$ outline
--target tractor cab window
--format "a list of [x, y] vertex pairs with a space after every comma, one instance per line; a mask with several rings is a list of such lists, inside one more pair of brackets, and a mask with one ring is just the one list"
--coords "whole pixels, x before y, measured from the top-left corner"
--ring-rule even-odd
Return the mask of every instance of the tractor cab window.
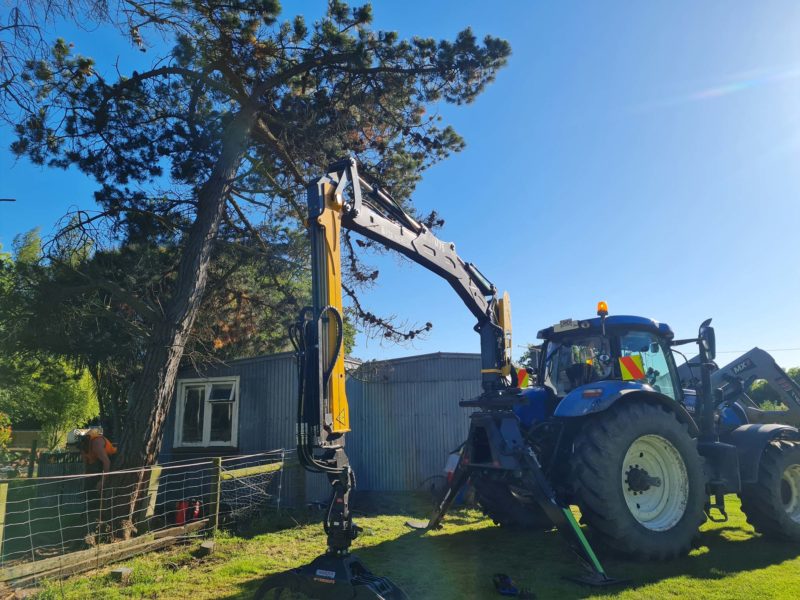
[[602, 336], [586, 336], [552, 342], [547, 345], [544, 383], [553, 389], [558, 396], [562, 396], [579, 387], [588, 383], [613, 378], [613, 364], [610, 345], [608, 339]]
[[641, 381], [650, 384], [655, 390], [672, 398], [677, 399], [676, 393], [669, 361], [671, 356], [664, 352], [664, 348], [660, 342], [659, 338], [648, 332], [632, 331], [620, 336], [620, 364], [622, 379]]

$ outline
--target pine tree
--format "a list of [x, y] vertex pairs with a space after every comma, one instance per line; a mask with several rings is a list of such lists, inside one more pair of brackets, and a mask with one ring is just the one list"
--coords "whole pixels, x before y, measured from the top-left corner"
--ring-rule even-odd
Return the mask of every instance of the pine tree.
[[[141, 372], [131, 396], [118, 467], [125, 468], [153, 464], [159, 451], [163, 425], [174, 393], [176, 375], [206, 292], [215, 245], [223, 230], [241, 230], [258, 240], [258, 220], [295, 230], [302, 226], [304, 183], [334, 160], [351, 153], [402, 202], [406, 201], [425, 168], [463, 147], [463, 140], [430, 109], [440, 102], [459, 104], [472, 102], [505, 63], [510, 52], [507, 42], [488, 36], [480, 43], [468, 28], [451, 41], [423, 38], [401, 39], [396, 33], [371, 30], [371, 6], [354, 7], [332, 0], [325, 14], [309, 26], [301, 15], [283, 23], [276, 0], [177, 1], [158, 25], [175, 35], [173, 53], [155, 62], [152, 69], [109, 80], [96, 70], [94, 60], [75, 53], [65, 41], [57, 40], [48, 58], [29, 62], [23, 78], [36, 89], [36, 108], [17, 124], [13, 151], [38, 163], [59, 167], [76, 166], [102, 184], [96, 197], [108, 222], [106, 231], [158, 221], [179, 238], [180, 254], [170, 295], [157, 307], [143, 298], [131, 305], [149, 331]], [[280, 252], [265, 251], [262, 261], [281, 260]], [[99, 224], [99, 216], [83, 221]]]

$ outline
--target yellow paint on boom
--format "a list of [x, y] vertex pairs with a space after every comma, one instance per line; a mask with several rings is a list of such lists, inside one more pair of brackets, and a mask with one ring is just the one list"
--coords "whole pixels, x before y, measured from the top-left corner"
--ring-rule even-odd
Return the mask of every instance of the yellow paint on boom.
[[[325, 232], [327, 292], [326, 303], [336, 309], [339, 314], [343, 314], [340, 241], [341, 231], [342, 202], [335, 194], [335, 188], [327, 183], [324, 187], [324, 210], [317, 220]], [[342, 347], [339, 353], [331, 374], [326, 392], [329, 400], [329, 409], [332, 416], [332, 432], [343, 433], [350, 431], [349, 422], [349, 407], [346, 395], [345, 381], [344, 351]], [[338, 324], [332, 319], [328, 321], [326, 334], [327, 342], [327, 361], [337, 352]]]

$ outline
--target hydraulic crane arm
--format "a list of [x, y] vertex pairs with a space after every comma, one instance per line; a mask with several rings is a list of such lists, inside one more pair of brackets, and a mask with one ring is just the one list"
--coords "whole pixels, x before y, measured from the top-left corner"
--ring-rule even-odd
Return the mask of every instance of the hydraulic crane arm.
[[[442, 242], [406, 212], [386, 193], [359, 176], [355, 159], [347, 159], [331, 166], [328, 173], [307, 187], [308, 225], [311, 245], [313, 307], [305, 308], [290, 333], [298, 358], [298, 383], [297, 448], [299, 461], [308, 470], [326, 474], [332, 487], [332, 495], [325, 522], [328, 544], [328, 552], [302, 571], [310, 576], [305, 579], [320, 582], [320, 573], [324, 573], [323, 583], [346, 582], [383, 589], [380, 598], [406, 598], [387, 580], [372, 576], [357, 559], [349, 555], [349, 546], [360, 530], [352, 521], [349, 507], [349, 496], [356, 482], [344, 448], [345, 435], [350, 429], [349, 408], [346, 396], [343, 348], [343, 325], [341, 234], [344, 227], [398, 252], [443, 278], [451, 285], [478, 321], [475, 328], [481, 337], [482, 384], [486, 393], [499, 392], [511, 386], [511, 323], [508, 296], [497, 299], [496, 288], [470, 263], [466, 263], [456, 254], [454, 244]], [[387, 589], [397, 593], [386, 594]]]
[[410, 216], [384, 191], [371, 185], [358, 174], [356, 163], [352, 158], [337, 164], [328, 176], [338, 179], [334, 196], [341, 198], [344, 188], [351, 187], [351, 202], [344, 204], [342, 222], [345, 227], [402, 254], [448, 282], [477, 320], [475, 329], [481, 336], [483, 386], [486, 392], [505, 387], [504, 377], [509, 374], [511, 362], [511, 330], [510, 305], [507, 295], [497, 299], [497, 289], [478, 269], [473, 263], [464, 262], [456, 253], [455, 244], [440, 240], [425, 227]]
[[[456, 253], [454, 244], [440, 241], [429, 230], [406, 213], [383, 191], [372, 186], [357, 175], [356, 166], [354, 162], [343, 172], [337, 188], [337, 194], [348, 183], [352, 183], [353, 199], [343, 216], [343, 224], [348, 228], [400, 253], [446, 280], [452, 287], [480, 323], [491, 319], [491, 311], [497, 290], [478, 270], [473, 264], [464, 262]], [[362, 192], [367, 192], [367, 197], [362, 196]]]
[[[328, 437], [321, 430], [327, 428], [329, 433], [343, 433], [349, 430], [349, 417], [344, 388], [344, 358], [340, 350], [342, 302], [341, 258], [341, 231], [343, 227], [400, 253], [446, 280], [477, 319], [476, 330], [481, 337], [482, 383], [484, 390], [491, 391], [508, 387], [507, 378], [511, 370], [511, 330], [510, 307], [507, 295], [497, 299], [497, 290], [472, 263], [465, 262], [456, 253], [454, 244], [441, 241], [400, 207], [386, 192], [372, 185], [360, 176], [355, 159], [347, 159], [331, 165], [327, 174], [308, 186], [309, 228], [312, 246], [313, 316], [321, 321], [318, 364], [328, 366], [321, 381], [312, 382], [307, 404], [309, 417], [317, 405], [323, 409], [317, 422], [312, 425], [322, 438]], [[312, 398], [314, 390], [319, 390], [319, 398]]]

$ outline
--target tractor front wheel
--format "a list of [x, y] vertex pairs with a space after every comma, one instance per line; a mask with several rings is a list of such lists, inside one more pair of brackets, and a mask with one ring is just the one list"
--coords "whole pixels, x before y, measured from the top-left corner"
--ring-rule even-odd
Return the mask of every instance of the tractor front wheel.
[[773, 441], [765, 448], [760, 465], [758, 482], [746, 485], [740, 495], [743, 510], [749, 523], [760, 533], [772, 538], [800, 542], [800, 444], [784, 441]]
[[576, 486], [576, 500], [582, 514], [582, 519], [603, 543], [622, 554], [644, 560], [659, 560], [670, 559], [687, 553], [700, 525], [704, 521], [705, 481], [701, 458], [686, 426], [678, 421], [674, 414], [659, 406], [633, 401], [614, 407], [603, 413], [591, 416], [575, 441], [572, 468]]

